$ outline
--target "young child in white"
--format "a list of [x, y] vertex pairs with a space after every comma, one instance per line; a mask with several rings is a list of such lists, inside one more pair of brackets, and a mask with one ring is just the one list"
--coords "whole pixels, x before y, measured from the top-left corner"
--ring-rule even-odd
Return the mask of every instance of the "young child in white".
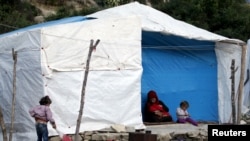
[[187, 110], [189, 106], [189, 103], [187, 101], [183, 101], [180, 103], [180, 107], [178, 107], [176, 112], [177, 116], [177, 123], [185, 123], [187, 122], [192, 124], [196, 126], [198, 126], [198, 123], [192, 119], [191, 119], [189, 114]]

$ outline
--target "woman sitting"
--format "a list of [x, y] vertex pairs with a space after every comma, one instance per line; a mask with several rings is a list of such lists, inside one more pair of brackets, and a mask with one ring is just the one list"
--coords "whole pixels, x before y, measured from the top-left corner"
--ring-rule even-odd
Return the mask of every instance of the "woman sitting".
[[147, 123], [148, 122], [171, 122], [173, 121], [172, 117], [169, 112], [169, 108], [160, 100], [159, 100], [157, 95], [155, 91], [152, 90], [148, 92], [147, 97], [147, 102], [145, 108], [146, 108], [145, 113]]

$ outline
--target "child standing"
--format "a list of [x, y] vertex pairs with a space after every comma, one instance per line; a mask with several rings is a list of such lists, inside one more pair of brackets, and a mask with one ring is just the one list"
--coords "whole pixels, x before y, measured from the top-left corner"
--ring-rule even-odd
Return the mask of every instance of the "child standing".
[[189, 107], [189, 103], [187, 101], [183, 101], [180, 103], [180, 107], [178, 107], [176, 112], [177, 116], [177, 123], [185, 123], [187, 122], [192, 124], [193, 125], [198, 126], [198, 123], [191, 118], [190, 117], [190, 116], [187, 110]]
[[49, 96], [45, 96], [41, 98], [39, 102], [41, 104], [34, 107], [29, 110], [30, 115], [35, 119], [36, 123], [36, 125], [35, 125], [38, 138], [37, 141], [49, 141], [48, 135], [47, 122], [50, 122], [53, 128], [56, 129], [56, 126], [55, 121], [52, 117], [52, 113], [49, 107], [52, 102]]

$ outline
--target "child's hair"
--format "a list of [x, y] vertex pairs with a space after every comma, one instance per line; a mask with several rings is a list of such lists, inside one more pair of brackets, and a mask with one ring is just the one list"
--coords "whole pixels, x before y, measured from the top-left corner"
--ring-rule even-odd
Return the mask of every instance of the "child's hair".
[[189, 105], [188, 101], [184, 101], [186, 100], [182, 101], [180, 104], [180, 107], [185, 106], [186, 106], [188, 109]]
[[50, 96], [45, 96], [41, 98], [39, 102], [40, 104], [41, 105], [45, 105], [53, 103], [52, 102], [50, 98], [48, 97]]

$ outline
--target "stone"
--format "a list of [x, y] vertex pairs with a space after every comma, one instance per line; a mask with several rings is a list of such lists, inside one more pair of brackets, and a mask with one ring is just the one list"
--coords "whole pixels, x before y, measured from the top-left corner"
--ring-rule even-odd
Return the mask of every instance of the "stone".
[[116, 124], [114, 125], [112, 125], [111, 128], [117, 132], [119, 133], [122, 132], [126, 132], [126, 129], [124, 125]]

